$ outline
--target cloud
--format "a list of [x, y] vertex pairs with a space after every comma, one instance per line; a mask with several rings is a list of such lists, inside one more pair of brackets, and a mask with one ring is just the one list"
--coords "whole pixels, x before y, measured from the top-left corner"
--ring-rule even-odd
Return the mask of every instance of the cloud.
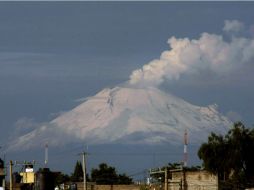
[[[162, 53], [159, 59], [154, 60], [145, 65], [140, 69], [133, 71], [128, 82], [132, 85], [153, 86], [160, 85], [165, 79], [170, 80], [177, 80], [184, 74], [194, 74], [207, 73], [207, 71], [220, 75], [234, 71], [239, 68], [244, 64], [250, 62], [254, 57], [254, 39], [243, 37], [233, 37], [228, 41], [224, 40], [222, 35], [202, 33], [198, 39], [180, 38], [173, 37], [169, 38], [168, 42], [170, 49]], [[60, 120], [59, 126], [55, 119], [48, 123], [35, 123], [32, 119], [24, 118], [16, 122], [17, 129], [15, 133], [20, 138], [15, 138], [9, 147], [9, 150], [14, 150], [29, 149], [34, 147], [43, 146], [46, 142], [51, 146], [60, 146], [68, 143], [83, 142], [84, 140], [83, 136], [84, 132], [70, 127], [69, 123], [76, 127], [79, 120], [70, 120], [66, 119]], [[232, 118], [237, 118], [237, 114], [232, 112], [227, 114]], [[69, 113], [61, 114], [61, 116], [77, 114], [75, 111]], [[62, 123], [68, 123], [67, 127], [62, 127]], [[88, 100], [86, 99], [82, 99], [79, 101]]]
[[51, 117], [55, 118], [60, 116], [64, 114], [65, 113], [67, 112], [65, 111], [58, 111], [60, 112], [55, 112], [50, 114], [50, 118]]
[[[197, 74], [209, 71], [215, 74], [223, 75], [239, 68], [244, 64], [250, 62], [254, 56], [254, 39], [242, 37], [233, 37], [228, 41], [224, 40], [222, 35], [202, 33], [199, 39], [179, 38], [174, 37], [169, 38], [168, 42], [170, 49], [161, 53], [160, 58], [152, 61], [145, 65], [140, 69], [134, 70], [130, 76], [129, 83], [133, 85], [150, 86], [155, 86], [161, 84], [165, 79], [170, 80], [177, 80], [184, 74]], [[227, 20], [223, 29], [227, 31], [239, 31], [241, 24], [239, 21], [229, 21]]]
[[254, 37], [254, 25], [251, 25], [249, 31], [251, 36]]
[[241, 22], [237, 20], [225, 20], [224, 23], [225, 24], [223, 28], [223, 31], [227, 32], [231, 32], [236, 33], [241, 31], [244, 30], [244, 24]]
[[64, 144], [74, 142], [72, 141], [79, 142], [79, 139], [75, 138], [75, 135], [71, 134], [68, 134], [63, 130], [55, 125], [54, 123], [50, 122], [42, 122], [44, 123], [37, 122], [33, 119], [24, 117], [19, 119], [15, 122], [15, 128], [12, 134], [9, 138], [9, 143], [6, 149], [7, 152], [18, 151], [20, 151], [32, 149], [36, 147], [43, 147], [46, 143], [50, 145], [51, 146], [60, 146]]
[[235, 122], [240, 121], [242, 120], [242, 116], [238, 113], [234, 111], [230, 111], [226, 113], [227, 119], [228, 117], [231, 121]]
[[65, 130], [58, 127], [51, 122], [49, 123], [37, 124], [36, 128], [31, 129], [30, 127], [28, 131], [22, 131], [22, 133], [16, 133], [16, 137], [15, 138], [11, 137], [10, 139], [10, 143], [7, 148], [6, 150], [7, 152], [18, 151], [33, 149], [37, 147], [43, 147], [47, 143], [48, 145], [53, 147], [62, 146], [69, 143], [76, 142], [80, 142], [80, 139], [76, 138], [74, 134], [67, 133]]
[[23, 135], [35, 129], [41, 125], [43, 124], [41, 123], [39, 123], [34, 120], [35, 119], [29, 118], [24, 117], [19, 119], [15, 122], [14, 126], [15, 124], [15, 129], [13, 133], [14, 136], [18, 136]]

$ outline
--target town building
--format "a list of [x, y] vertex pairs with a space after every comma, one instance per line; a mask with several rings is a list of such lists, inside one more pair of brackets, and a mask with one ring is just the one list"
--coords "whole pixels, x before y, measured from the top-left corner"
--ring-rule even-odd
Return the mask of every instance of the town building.
[[4, 166], [4, 162], [0, 157], [0, 190], [4, 190], [5, 188], [5, 171]]
[[170, 174], [168, 180], [168, 190], [201, 190], [199, 189], [206, 190], [218, 190], [218, 176], [204, 170], [190, 171], [182, 169], [177, 169], [175, 170], [169, 170]]

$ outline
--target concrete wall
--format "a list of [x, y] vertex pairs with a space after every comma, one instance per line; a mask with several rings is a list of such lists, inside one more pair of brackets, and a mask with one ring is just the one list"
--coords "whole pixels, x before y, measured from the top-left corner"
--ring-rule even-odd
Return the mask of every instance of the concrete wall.
[[20, 175], [22, 176], [21, 183], [34, 183], [35, 181], [35, 173], [33, 172], [21, 172]]
[[4, 168], [0, 168], [0, 187], [3, 187], [4, 186], [3, 182], [4, 184], [5, 173], [4, 172]]
[[[88, 184], [87, 186], [87, 190], [140, 190], [140, 185], [102, 185]], [[76, 183], [77, 185], [77, 189], [79, 190], [83, 190], [83, 183]]]
[[178, 190], [181, 188], [184, 190], [218, 190], [218, 180], [217, 176], [210, 173], [206, 171], [197, 171], [193, 172], [187, 171], [185, 172], [180, 171], [176, 172], [173, 172], [172, 174], [172, 178], [173, 179], [169, 180], [169, 186], [168, 184], [169, 190]]
[[5, 175], [4, 170], [4, 168], [0, 168], [0, 176], [4, 176]]
[[136, 185], [95, 185], [93, 190], [140, 190], [140, 186]]
[[217, 176], [210, 173], [206, 171], [200, 171], [198, 172], [187, 172], [186, 175], [186, 180], [189, 188], [188, 189], [206, 189], [213, 190], [211, 189], [217, 190], [218, 188], [218, 180]]

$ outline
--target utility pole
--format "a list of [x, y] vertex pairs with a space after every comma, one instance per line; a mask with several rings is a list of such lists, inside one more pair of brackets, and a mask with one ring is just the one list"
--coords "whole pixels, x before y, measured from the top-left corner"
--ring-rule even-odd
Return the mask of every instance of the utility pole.
[[10, 190], [13, 190], [13, 185], [12, 172], [12, 168], [13, 164], [11, 159], [10, 161]]
[[45, 147], [45, 166], [47, 169], [48, 161], [48, 144], [46, 142]]
[[158, 168], [156, 169], [150, 169], [149, 174], [151, 178], [152, 173], [153, 174], [159, 174], [163, 175], [164, 172], [165, 178], [164, 182], [165, 190], [168, 190], [166, 189], [167, 175], [166, 177], [167, 173], [167, 167], [165, 167], [165, 169]]
[[165, 167], [165, 188], [163, 189], [168, 190], [168, 169], [169, 168]]
[[84, 190], [87, 190], [87, 186], [86, 175], [86, 157], [87, 153], [85, 152], [83, 152], [82, 155], [82, 159], [83, 173], [83, 182]]

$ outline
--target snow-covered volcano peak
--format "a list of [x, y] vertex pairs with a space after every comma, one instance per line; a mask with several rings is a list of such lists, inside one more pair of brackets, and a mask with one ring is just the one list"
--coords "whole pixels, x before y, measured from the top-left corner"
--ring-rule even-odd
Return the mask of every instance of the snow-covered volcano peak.
[[92, 97], [86, 98], [86, 100], [72, 110], [63, 114], [52, 121], [48, 125], [44, 125], [17, 139], [12, 146], [17, 147], [32, 147], [46, 141], [56, 146], [76, 142], [85, 142], [89, 144], [120, 143], [131, 144], [178, 143], [182, 143], [183, 134], [185, 129], [187, 129], [192, 143], [199, 143], [204, 140], [211, 131], [218, 132], [224, 132], [226, 127], [231, 125], [227, 118], [219, 114], [217, 110], [217, 105], [213, 105], [206, 107], [201, 107], [193, 105], [179, 98], [164, 92], [155, 87], [143, 88], [125, 87], [108, 88], [101, 91]]

